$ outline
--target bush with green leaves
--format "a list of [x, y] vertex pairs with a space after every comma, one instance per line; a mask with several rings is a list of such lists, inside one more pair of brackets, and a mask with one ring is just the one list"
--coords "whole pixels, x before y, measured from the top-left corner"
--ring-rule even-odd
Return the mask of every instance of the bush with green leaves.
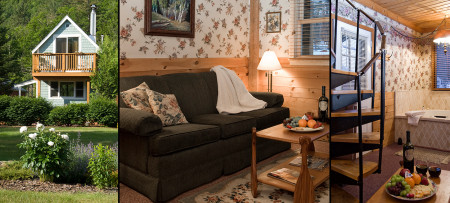
[[13, 97], [8, 108], [6, 109], [6, 113], [9, 120], [12, 124], [28, 125], [28, 126], [35, 122], [44, 122], [47, 120], [49, 112], [52, 110], [52, 106], [50, 102], [41, 97], [37, 98], [27, 97]]
[[8, 118], [7, 116], [6, 109], [9, 107], [12, 100], [12, 97], [5, 95], [0, 95], [0, 122], [8, 122]]
[[73, 125], [83, 125], [86, 123], [87, 119], [87, 113], [89, 109], [89, 105], [84, 103], [72, 103], [74, 104], [70, 104], [67, 106], [69, 113], [70, 119], [70, 123]]
[[37, 132], [28, 134], [26, 126], [21, 127], [20, 132], [24, 140], [18, 146], [20, 148], [25, 150], [25, 154], [20, 158], [24, 163], [23, 167], [28, 168], [37, 173], [42, 181], [52, 181], [56, 178], [58, 178], [65, 172], [64, 168], [68, 161], [69, 153], [69, 135], [57, 133], [53, 128], [46, 130], [43, 124], [37, 123], [36, 128]]
[[92, 179], [92, 183], [99, 188], [112, 187], [117, 187], [118, 180], [117, 177], [117, 152], [108, 146], [104, 146], [100, 144], [94, 147], [94, 151], [89, 161], [88, 168], [90, 175]]
[[22, 168], [23, 164], [21, 161], [13, 161], [11, 162], [7, 162], [4, 166], [0, 167], [0, 180], [23, 180], [32, 179], [34, 176], [34, 174], [30, 169]]
[[69, 125], [70, 123], [70, 118], [68, 108], [64, 106], [58, 106], [51, 110], [51, 111], [49, 114], [47, 121], [48, 124], [60, 126], [63, 125]]
[[89, 108], [88, 104], [79, 103], [81, 104], [70, 104], [66, 106], [59, 106], [54, 108], [49, 114], [47, 122], [50, 124], [55, 125], [83, 125], [86, 123], [87, 119], [87, 112]]
[[89, 108], [87, 114], [89, 119], [91, 123], [96, 122], [100, 124], [112, 127], [116, 126], [118, 121], [118, 108], [116, 103], [114, 100], [108, 99], [104, 97], [98, 97], [96, 98], [91, 100], [89, 104]]

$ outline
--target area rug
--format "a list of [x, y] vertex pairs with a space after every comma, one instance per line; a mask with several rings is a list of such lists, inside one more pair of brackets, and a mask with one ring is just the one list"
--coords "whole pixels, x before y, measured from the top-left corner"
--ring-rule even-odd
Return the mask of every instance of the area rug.
[[[441, 164], [448, 164], [450, 160], [450, 153], [448, 152], [441, 151], [423, 148], [418, 148], [417, 146], [414, 150], [414, 156], [416, 160], [426, 161], [433, 162], [437, 160], [439, 160]], [[403, 156], [403, 151], [401, 150], [395, 153], [395, 154], [399, 156]]]
[[[202, 203], [228, 203], [244, 202], [267, 203], [276, 203], [293, 202], [293, 193], [268, 185], [261, 183], [258, 184], [258, 190], [259, 194], [257, 198], [253, 198], [250, 185], [251, 180], [250, 175], [250, 168], [233, 175], [229, 178], [220, 182], [215, 183], [192, 194], [179, 199], [177, 202], [189, 203], [193, 202]], [[326, 181], [315, 189], [315, 202], [322, 203], [329, 202], [329, 181]], [[292, 151], [287, 153], [281, 157], [275, 162], [268, 163], [258, 166], [258, 172], [262, 172], [268, 170], [276, 165], [281, 163], [296, 154]]]

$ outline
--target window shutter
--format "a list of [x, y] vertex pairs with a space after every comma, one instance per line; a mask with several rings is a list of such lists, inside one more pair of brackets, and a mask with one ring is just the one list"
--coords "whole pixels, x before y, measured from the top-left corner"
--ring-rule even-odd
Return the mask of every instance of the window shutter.
[[329, 0], [293, 0], [291, 4], [291, 11], [294, 11], [293, 16], [291, 16], [293, 25], [293, 33], [290, 45], [290, 58], [296, 58], [307, 55], [329, 55], [329, 44], [330, 22], [329, 18], [330, 12], [329, 6], [330, 6]]
[[[444, 46], [442, 45], [434, 45], [433, 48], [434, 49], [432, 55], [433, 59], [432, 60], [434, 64], [433, 67], [434, 67], [433, 72], [433, 85], [433, 90], [450, 90], [450, 52], [444, 53]], [[449, 49], [449, 47], [446, 48]]]

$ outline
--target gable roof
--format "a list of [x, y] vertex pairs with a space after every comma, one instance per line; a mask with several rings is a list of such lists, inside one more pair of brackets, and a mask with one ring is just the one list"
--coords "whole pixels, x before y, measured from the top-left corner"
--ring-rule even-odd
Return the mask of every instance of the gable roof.
[[41, 45], [45, 43], [63, 24], [67, 19], [81, 34], [91, 43], [95, 46], [96, 50], [100, 49], [99, 48], [99, 46], [77, 25], [70, 17], [66, 15], [50, 33], [32, 50], [32, 53], [35, 53]]

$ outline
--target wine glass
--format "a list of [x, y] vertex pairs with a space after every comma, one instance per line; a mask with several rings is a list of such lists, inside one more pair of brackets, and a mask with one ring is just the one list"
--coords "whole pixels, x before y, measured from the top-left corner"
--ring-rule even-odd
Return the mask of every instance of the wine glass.
[[428, 171], [431, 177], [439, 177], [439, 176], [441, 172], [441, 158], [437, 156], [433, 157], [432, 156], [431, 163], [429, 164]]

